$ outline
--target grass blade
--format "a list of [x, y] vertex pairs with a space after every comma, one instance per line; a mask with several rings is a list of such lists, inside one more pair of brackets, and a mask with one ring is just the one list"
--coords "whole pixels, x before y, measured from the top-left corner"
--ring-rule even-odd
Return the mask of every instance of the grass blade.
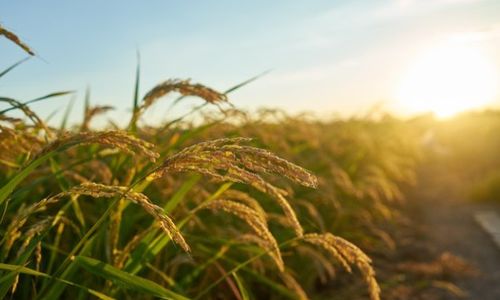
[[18, 66], [30, 59], [32, 57], [27, 57], [15, 63], [6, 69], [4, 71], [0, 72], [0, 78], [2, 77], [14, 69]]
[[[64, 291], [66, 287], [62, 282], [54, 282], [53, 277], [51, 277], [43, 283], [42, 288], [37, 298], [38, 299], [44, 300], [59, 299]], [[66, 268], [59, 277], [64, 280], [68, 280], [80, 269], [73, 263]], [[80, 254], [85, 255], [89, 255], [94, 246], [95, 242], [95, 235], [87, 242], [80, 252]]]
[[242, 82], [228, 89], [223, 93], [227, 94], [230, 93], [260, 78], [268, 74], [272, 70], [267, 70], [263, 72]]
[[2, 205], [8, 197], [21, 181], [24, 179], [34, 170], [40, 165], [55, 155], [55, 152], [50, 152], [40, 157], [32, 162], [21, 171], [14, 176], [11, 180], [0, 189], [0, 205]]
[[[40, 101], [52, 98], [63, 96], [74, 93], [74, 91], [59, 91], [61, 92], [56, 92], [40, 97], [24, 102], [20, 105], [25, 105], [34, 103]], [[0, 114], [5, 114], [6, 112], [22, 107], [18, 105], [19, 106], [12, 106], [8, 108], [1, 111], [0, 110]]]
[[147, 279], [125, 272], [101, 261], [92, 258], [81, 256], [77, 256], [74, 260], [76, 264], [93, 274], [113, 282], [125, 288], [133, 290], [166, 299], [183, 300], [189, 299], [179, 294], [167, 289], [156, 283]]
[[133, 106], [132, 115], [129, 126], [129, 130], [132, 132], [136, 132], [137, 128], [137, 116], [139, 109], [139, 100], [140, 78], [140, 53], [141, 52], [137, 51], [137, 59], [136, 72], [134, 89], [133, 102]]
[[61, 120], [60, 130], [65, 130], [67, 126], [68, 120], [76, 98], [72, 97], [66, 108], [62, 121]]
[[140, 53], [141, 52], [137, 51], [137, 59], [136, 72], [136, 76], [134, 88], [133, 107], [133, 112], [137, 111], [138, 107], [139, 98], [140, 78]]
[[95, 296], [100, 299], [105, 300], [110, 300], [115, 299], [104, 294], [76, 283], [58, 278], [53, 277], [48, 274], [28, 268], [23, 266], [8, 264], [0, 263], [0, 270], [4, 270], [23, 274], [47, 278], [51, 278], [64, 284], [77, 287]]

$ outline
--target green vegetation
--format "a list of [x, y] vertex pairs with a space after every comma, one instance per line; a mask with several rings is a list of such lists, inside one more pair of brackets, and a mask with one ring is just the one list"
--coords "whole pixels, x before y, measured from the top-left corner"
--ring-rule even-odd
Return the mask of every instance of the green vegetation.
[[[50, 127], [23, 102], [7, 97], [0, 97], [7, 106], [0, 114], [0, 208], [2, 212], [0, 230], [0, 296], [18, 299], [85, 299], [91, 295], [100, 299], [303, 299], [317, 296], [336, 281], [335, 291], [348, 291], [349, 297], [379, 299], [379, 288], [371, 258], [386, 257], [395, 250], [398, 241], [392, 238], [393, 229], [402, 221], [399, 208], [404, 200], [403, 188], [415, 183], [418, 161], [423, 158], [437, 160], [485, 182], [476, 187], [475, 197], [485, 198], [484, 193], [498, 193], [498, 176], [490, 162], [498, 160], [498, 112], [462, 116], [456, 121], [442, 122], [421, 118], [404, 121], [389, 116], [320, 121], [304, 116], [290, 116], [280, 111], [263, 110], [256, 114], [246, 114], [230, 105], [229, 94], [252, 80], [240, 84], [224, 93], [184, 80], [166, 80], [140, 98], [138, 68], [132, 116], [125, 129], [112, 124], [100, 130], [92, 129], [92, 118], [111, 108], [91, 105], [88, 97], [82, 123], [68, 128], [67, 115], [59, 128]], [[183, 116], [168, 120], [156, 127], [144, 126], [140, 116], [162, 98], [176, 104], [186, 97], [197, 97], [204, 102], [188, 114], [198, 114], [197, 123], [190, 122]], [[421, 138], [431, 127], [443, 144], [437, 145], [428, 139], [421, 148]], [[483, 151], [484, 165], [466, 164], [477, 152], [476, 146]], [[20, 110], [26, 118], [16, 118], [9, 115], [14, 110]], [[58, 92], [32, 101], [38, 101], [66, 94]], [[205, 105], [219, 108], [214, 112], [203, 112]], [[391, 283], [382, 281], [382, 288], [391, 288]], [[481, 172], [486, 169], [492, 170], [488, 178]], [[468, 143], [459, 138], [467, 133]]]

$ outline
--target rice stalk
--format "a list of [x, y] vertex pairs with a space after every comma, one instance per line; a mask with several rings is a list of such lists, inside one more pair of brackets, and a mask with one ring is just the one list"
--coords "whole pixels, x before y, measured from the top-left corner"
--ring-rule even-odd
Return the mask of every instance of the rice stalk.
[[120, 230], [122, 219], [123, 210], [126, 208], [126, 199], [120, 198], [110, 215], [109, 232], [109, 237], [112, 261], [115, 262], [120, 252], [118, 248], [120, 234]]

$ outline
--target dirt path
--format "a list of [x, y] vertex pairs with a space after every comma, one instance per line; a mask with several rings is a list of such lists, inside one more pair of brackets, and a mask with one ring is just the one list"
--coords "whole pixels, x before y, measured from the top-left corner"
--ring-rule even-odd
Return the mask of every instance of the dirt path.
[[[431, 174], [421, 176], [420, 184], [415, 189], [411, 196], [414, 220], [422, 224], [426, 238], [431, 246], [434, 253], [450, 252], [465, 259], [479, 270], [480, 274], [476, 277], [460, 278], [456, 281], [457, 285], [469, 294], [468, 299], [489, 300], [500, 300], [500, 250], [476, 222], [473, 215], [479, 211], [494, 210], [500, 213], [500, 205], [471, 203], [463, 199], [463, 195], [458, 194], [454, 178], [439, 178]], [[459, 298], [448, 296], [444, 299], [457, 299]]]

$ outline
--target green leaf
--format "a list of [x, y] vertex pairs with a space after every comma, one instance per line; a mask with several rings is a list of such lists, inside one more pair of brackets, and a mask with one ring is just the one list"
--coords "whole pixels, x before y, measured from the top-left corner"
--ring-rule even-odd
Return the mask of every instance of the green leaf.
[[[184, 277], [180, 283], [181, 286], [188, 287], [191, 285], [194, 280], [198, 278], [207, 267], [211, 265], [222, 257], [223, 257], [225, 253], [229, 250], [229, 247], [222, 246], [212, 257], [206, 260], [195, 268], [193, 271], [185, 276]], [[203, 245], [202, 247], [206, 249]], [[206, 252], [211, 252], [207, 250]]]
[[3, 114], [7, 112], [21, 107], [25, 105], [44, 100], [56, 97], [64, 96], [70, 94], [74, 93], [74, 91], [59, 91], [61, 92], [56, 92], [40, 97], [27, 101], [15, 106], [10, 107], [1, 111], [0, 110], [0, 114]]
[[15, 63], [6, 69], [4, 71], [0, 72], [0, 78], [2, 77], [14, 69], [18, 66], [26, 61], [32, 57], [27, 57]]
[[136, 73], [136, 77], [134, 89], [133, 106], [133, 110], [134, 112], [138, 109], [139, 103], [138, 105], [139, 100], [139, 96], [140, 80], [140, 53], [137, 49], [137, 58]]
[[55, 155], [55, 152], [50, 152], [35, 160], [28, 165], [21, 171], [15, 175], [12, 179], [0, 189], [0, 205], [4, 204], [3, 203], [17, 186], [20, 182], [24, 179], [35, 169], [40, 165], [50, 158]]
[[76, 264], [80, 266], [89, 272], [108, 280], [112, 281], [124, 288], [133, 290], [166, 299], [174, 299], [187, 300], [187, 298], [168, 289], [167, 289], [156, 283], [147, 279], [127, 273], [101, 261], [92, 258], [81, 256], [77, 256], [74, 260]]
[[20, 273], [28, 275], [54, 279], [65, 284], [77, 287], [101, 299], [106, 300], [110, 300], [114, 299], [104, 294], [76, 283], [51, 276], [45, 273], [28, 268], [23, 266], [8, 264], [0, 263], [0, 269], [3, 270], [10, 271], [16, 273]]
[[39, 235], [32, 239], [28, 245], [22, 253], [19, 253], [19, 255], [14, 261], [15, 265], [17, 266], [16, 269], [12, 270], [8, 273], [0, 278], [0, 299], [4, 299], [6, 295], [11, 288], [15, 281], [16, 277], [19, 273], [21, 269], [20, 267], [24, 265], [32, 254], [35, 249], [38, 242], [41, 241], [47, 232], [46, 230]]
[[[260, 253], [253, 256], [243, 262], [238, 262], [234, 261], [235, 267], [226, 274], [220, 277], [214, 281], [207, 287], [197, 295], [195, 299], [204, 299], [203, 297], [211, 290], [223, 281], [228, 276], [240, 270], [248, 271], [250, 274], [254, 274], [260, 277], [259, 279], [264, 283], [268, 285], [277, 291], [281, 293], [289, 298], [295, 299], [299, 298], [295, 294], [290, 292], [287, 288], [281, 288], [280, 285], [269, 279], [254, 272], [245, 268], [248, 264], [262, 256], [268, 253], [271, 250], [262, 250]], [[286, 245], [291, 243], [299, 238], [293, 238], [280, 243], [278, 246], [280, 249]], [[221, 258], [227, 261], [233, 261], [225, 256]]]
[[136, 73], [134, 90], [133, 101], [133, 105], [132, 116], [128, 127], [131, 132], [135, 132], [137, 129], [137, 115], [139, 108], [139, 100], [140, 78], [140, 53], [137, 49], [137, 58]]
[[84, 100], [84, 113], [89, 110], [90, 106], [90, 103], [91, 91], [89, 86], [88, 85], [85, 91]]
[[69, 117], [70, 114], [74, 104], [75, 99], [73, 96], [72, 98], [68, 104], [67, 106], [61, 122], [60, 128], [61, 130], [65, 130], [66, 129]]
[[252, 82], [256, 80], [269, 73], [272, 70], [268, 70], [263, 72], [262, 73], [257, 75], [242, 82], [228, 89], [223, 93], [227, 94], [230, 93]]
[[[66, 287], [62, 282], [53, 282], [52, 277], [50, 280], [46, 280], [42, 285], [42, 289], [39, 293], [37, 299], [47, 300], [58, 299], [60, 298]], [[70, 279], [79, 269], [76, 264], [72, 262], [67, 266], [59, 277], [64, 280]], [[80, 254], [88, 255], [91, 251], [94, 245], [95, 235], [87, 242], [80, 252]]]

